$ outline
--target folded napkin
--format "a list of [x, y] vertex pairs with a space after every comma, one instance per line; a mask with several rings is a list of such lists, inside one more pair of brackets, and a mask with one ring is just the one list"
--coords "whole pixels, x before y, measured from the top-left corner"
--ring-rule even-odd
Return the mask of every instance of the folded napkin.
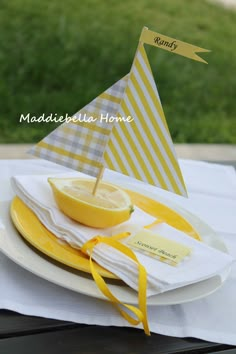
[[[94, 236], [100, 235], [108, 237], [122, 232], [127, 232], [131, 233], [131, 237], [139, 230], [154, 221], [153, 217], [144, 212], [136, 207], [134, 212], [129, 221], [109, 229], [95, 229], [84, 226], [72, 220], [63, 214], [58, 208], [54, 200], [52, 192], [47, 180], [49, 176], [28, 176], [15, 176], [12, 180], [13, 187], [16, 193], [35, 214], [44, 225], [60, 239], [69, 243], [74, 247], [80, 247]], [[148, 279], [148, 287], [147, 292], [148, 296], [197, 282], [211, 277], [220, 273], [233, 262], [233, 258], [227, 254], [223, 253], [200, 242], [164, 223], [154, 226], [152, 230], [161, 235], [189, 247], [192, 251], [190, 256], [175, 267], [169, 265], [136, 250], [134, 252], [139, 262], [144, 266], [147, 271]], [[115, 274], [132, 288], [138, 291], [138, 267], [137, 263], [118, 250], [106, 244], [100, 243], [94, 249], [93, 254], [93, 258], [96, 262]], [[57, 175], [56, 178], [75, 177], [74, 173], [65, 175]], [[76, 174], [78, 178], [85, 176], [82, 174]], [[127, 243], [126, 238], [123, 243]]]

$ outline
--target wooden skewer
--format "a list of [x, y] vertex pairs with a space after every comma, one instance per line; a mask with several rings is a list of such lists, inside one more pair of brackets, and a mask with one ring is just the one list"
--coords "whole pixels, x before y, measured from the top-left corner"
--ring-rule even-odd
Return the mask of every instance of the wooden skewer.
[[95, 195], [96, 193], [96, 192], [99, 182], [102, 178], [105, 168], [105, 167], [102, 166], [97, 177], [94, 187], [92, 194]]

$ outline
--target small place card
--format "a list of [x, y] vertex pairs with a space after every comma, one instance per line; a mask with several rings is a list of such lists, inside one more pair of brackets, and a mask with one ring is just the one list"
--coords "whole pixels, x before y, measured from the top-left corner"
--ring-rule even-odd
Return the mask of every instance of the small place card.
[[171, 265], [176, 265], [180, 262], [187, 256], [191, 253], [191, 249], [183, 244], [173, 241], [148, 230], [143, 230], [139, 232], [128, 240], [128, 245], [141, 251], [153, 258], [157, 258], [161, 261], [166, 262]]

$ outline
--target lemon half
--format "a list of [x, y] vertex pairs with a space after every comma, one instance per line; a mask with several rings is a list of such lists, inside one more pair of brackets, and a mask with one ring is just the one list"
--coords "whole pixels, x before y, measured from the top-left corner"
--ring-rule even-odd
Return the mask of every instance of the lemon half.
[[118, 187], [112, 184], [100, 181], [95, 195], [92, 194], [95, 183], [95, 181], [90, 179], [60, 178], [49, 178], [48, 181], [50, 184], [57, 204], [60, 210], [66, 215], [82, 224], [96, 228], [104, 228], [111, 227], [126, 221], [130, 218], [131, 214], [134, 209], [129, 195], [124, 191]]

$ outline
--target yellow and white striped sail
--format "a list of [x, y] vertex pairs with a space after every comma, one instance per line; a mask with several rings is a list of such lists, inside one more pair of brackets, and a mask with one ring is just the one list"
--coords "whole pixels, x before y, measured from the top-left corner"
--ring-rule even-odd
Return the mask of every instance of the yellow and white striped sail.
[[106, 167], [175, 193], [186, 196], [186, 190], [175, 152], [174, 147], [168, 128], [156, 86], [149, 63], [143, 44], [140, 43], [131, 69], [125, 91], [118, 110], [118, 116], [125, 117], [131, 116], [133, 119], [132, 123], [123, 122], [116, 123], [112, 131], [104, 156]]

